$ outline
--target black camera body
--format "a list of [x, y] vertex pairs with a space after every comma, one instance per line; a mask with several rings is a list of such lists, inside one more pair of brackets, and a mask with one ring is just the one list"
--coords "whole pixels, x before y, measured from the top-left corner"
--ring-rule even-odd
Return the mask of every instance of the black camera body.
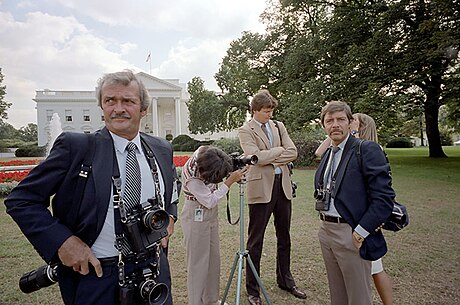
[[258, 161], [258, 157], [255, 155], [246, 155], [248, 156], [241, 155], [237, 152], [235, 152], [229, 155], [232, 159], [233, 167], [233, 171], [239, 170], [247, 165], [255, 165]]
[[321, 189], [316, 189], [314, 193], [314, 197], [316, 200], [315, 209], [318, 211], [328, 211], [330, 208], [330, 200], [331, 194], [329, 190], [320, 188]]
[[158, 265], [153, 263], [152, 263], [144, 268], [139, 269], [125, 278], [125, 284], [120, 289], [120, 305], [134, 305], [140, 302], [143, 303], [147, 302], [151, 305], [163, 305], [166, 301], [169, 295], [169, 289], [167, 285], [163, 283], [157, 283], [155, 280], [155, 276], [158, 272]]
[[43, 288], [53, 285], [57, 282], [57, 273], [56, 271], [57, 265], [44, 265], [34, 270], [26, 273], [20, 278], [19, 282], [19, 286], [22, 292], [27, 293], [31, 293]]
[[139, 256], [144, 256], [155, 246], [157, 242], [168, 235], [167, 229], [169, 224], [170, 218], [167, 212], [160, 208], [159, 201], [155, 198], [147, 199], [149, 200], [138, 205], [128, 213], [126, 221], [122, 223], [124, 232], [127, 238], [133, 252]]

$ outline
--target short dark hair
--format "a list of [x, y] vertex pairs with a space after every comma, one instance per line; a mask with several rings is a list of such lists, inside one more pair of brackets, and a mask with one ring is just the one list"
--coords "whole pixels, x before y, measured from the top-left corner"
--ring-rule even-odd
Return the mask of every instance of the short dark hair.
[[233, 167], [232, 159], [224, 152], [220, 149], [216, 147], [207, 146], [200, 147], [196, 161], [197, 165], [197, 170], [200, 176], [205, 182], [214, 184], [222, 182], [225, 177], [232, 171]]
[[139, 97], [141, 104], [141, 111], [145, 111], [149, 107], [150, 103], [148, 92], [146, 88], [140, 79], [130, 70], [126, 70], [118, 72], [110, 73], [106, 74], [98, 80], [98, 85], [96, 89], [96, 96], [98, 101], [98, 105], [102, 108], [102, 88], [104, 84], [121, 84], [127, 86], [129, 86], [131, 82], [136, 82], [139, 87]]
[[271, 95], [267, 89], [260, 89], [257, 94], [252, 98], [250, 106], [251, 114], [255, 111], [259, 111], [263, 108], [268, 108], [275, 109], [278, 105], [278, 101]]
[[347, 103], [340, 101], [330, 101], [322, 108], [320, 117], [322, 126], [324, 126], [324, 118], [327, 113], [332, 113], [344, 111], [346, 114], [350, 122], [354, 119], [352, 115], [352, 112], [350, 107]]

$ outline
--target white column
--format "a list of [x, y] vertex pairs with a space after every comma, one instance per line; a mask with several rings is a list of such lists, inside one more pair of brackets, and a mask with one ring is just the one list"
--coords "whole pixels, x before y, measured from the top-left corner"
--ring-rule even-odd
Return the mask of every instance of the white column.
[[175, 98], [175, 113], [176, 125], [175, 123], [176, 129], [176, 134], [173, 136], [175, 137], [181, 134], [181, 119], [180, 102], [180, 98]]
[[159, 128], [158, 109], [158, 99], [155, 97], [153, 97], [152, 100], [152, 122], [153, 134], [157, 136], [159, 135]]

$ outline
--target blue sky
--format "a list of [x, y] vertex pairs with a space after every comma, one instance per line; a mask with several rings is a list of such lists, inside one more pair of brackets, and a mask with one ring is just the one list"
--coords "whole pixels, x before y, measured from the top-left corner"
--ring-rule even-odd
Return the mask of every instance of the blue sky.
[[[263, 32], [264, 27], [258, 20], [266, 5], [265, 0], [175, 0], [169, 1], [159, 0], [113, 1], [89, 0], [0, 0], [0, 65], [7, 90], [6, 100], [14, 105], [8, 109], [8, 122], [17, 128], [36, 122], [36, 115], [34, 98], [36, 90], [44, 89], [59, 90], [93, 90], [99, 77], [103, 74], [128, 68], [149, 73], [159, 78], [175, 78], [186, 84], [194, 75], [203, 78], [208, 89], [217, 90], [217, 86], [213, 77], [232, 40], [238, 39], [243, 31]], [[151, 51], [151, 63], [145, 60]]]

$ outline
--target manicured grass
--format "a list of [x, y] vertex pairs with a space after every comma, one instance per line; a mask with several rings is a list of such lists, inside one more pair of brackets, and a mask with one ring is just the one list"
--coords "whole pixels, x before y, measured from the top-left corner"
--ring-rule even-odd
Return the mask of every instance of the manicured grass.
[[[457, 235], [460, 227], [459, 199], [460, 195], [460, 147], [444, 147], [445, 151], [449, 158], [441, 159], [430, 159], [426, 148], [400, 149], [386, 149], [390, 159], [397, 199], [408, 207], [411, 222], [408, 227], [397, 233], [385, 232], [390, 252], [384, 257], [384, 267], [393, 280], [395, 304], [460, 304], [460, 243]], [[298, 286], [306, 290], [308, 296], [307, 300], [298, 300], [276, 287], [275, 261], [276, 245], [273, 223], [269, 224], [266, 234], [262, 262], [261, 277], [272, 303], [277, 305], [292, 304], [329, 304], [329, 297], [326, 275], [317, 237], [319, 223], [312, 196], [314, 170], [295, 169], [293, 178], [299, 183], [297, 198], [293, 200], [293, 212], [291, 228], [292, 245], [291, 264], [292, 272]], [[22, 274], [43, 264], [41, 260], [14, 223], [5, 213], [5, 209], [0, 207], [0, 304], [62, 304], [56, 285], [52, 286], [29, 295], [21, 294], [16, 283]], [[178, 221], [170, 247], [170, 259], [173, 281], [173, 293], [175, 304], [187, 304], [185, 251], [182, 245], [182, 231]], [[225, 207], [226, 203], [222, 201], [220, 215], [221, 263], [221, 288], [223, 293], [236, 254], [239, 249], [239, 225], [231, 226], [226, 222]], [[238, 186], [233, 186], [230, 195], [230, 205], [233, 219], [238, 215], [240, 198]], [[235, 304], [237, 274], [235, 273], [226, 303]], [[243, 275], [241, 304], [247, 304]], [[374, 304], [382, 304], [376, 294]], [[245, 209], [245, 221], [247, 224], [247, 209]], [[182, 209], [182, 199], [178, 211]]]

